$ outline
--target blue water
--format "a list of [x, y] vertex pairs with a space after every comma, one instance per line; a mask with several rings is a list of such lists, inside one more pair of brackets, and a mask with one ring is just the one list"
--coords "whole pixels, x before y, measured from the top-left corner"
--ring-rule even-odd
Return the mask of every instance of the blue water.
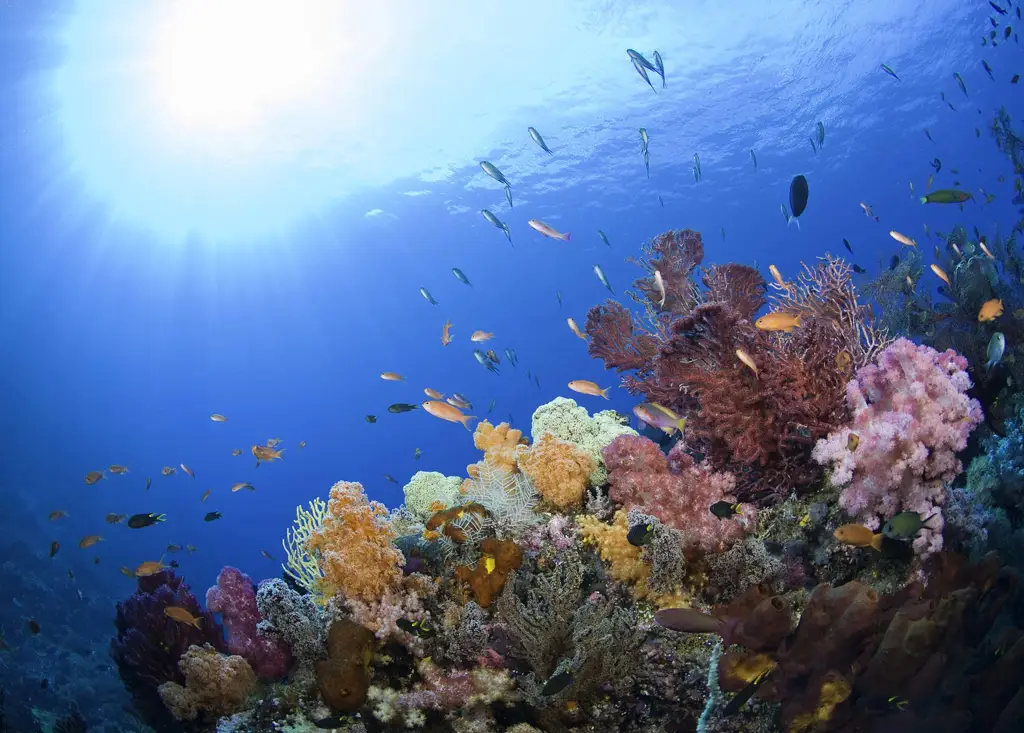
[[[419, 84], [375, 89], [393, 115], [347, 143], [381, 153], [374, 181], [363, 158], [345, 177], [287, 160], [259, 195], [225, 172], [226, 190], [201, 189], [202, 206], [152, 200], [127, 211], [90, 178], [100, 164], [74, 156], [82, 134], [48, 81], [70, 62], [61, 29], [90, 13], [89, 3], [5, 1], [0, 11], [0, 334], [0, 418], [4, 450], [2, 483], [3, 637], [14, 650], [0, 654], [0, 685], [21, 702], [54, 711], [91, 689], [116, 711], [124, 699], [106, 653], [114, 602], [135, 588], [117, 569], [162, 557], [169, 543], [193, 544], [197, 552], [172, 555], [198, 594], [213, 582], [221, 565], [234, 564], [257, 579], [279, 575], [280, 543], [296, 509], [341, 479], [362, 482], [372, 498], [396, 507], [403, 483], [418, 469], [460, 474], [479, 457], [466, 430], [422, 413], [388, 414], [389, 403], [422, 401], [424, 386], [470, 397], [474, 414], [528, 430], [532, 410], [559, 395], [575, 396], [589, 409], [631, 409], [631, 397], [615, 388], [611, 402], [568, 393], [570, 379], [617, 384], [565, 325], [569, 315], [582, 325], [589, 307], [609, 296], [591, 269], [600, 263], [618, 296], [641, 271], [626, 261], [643, 241], [673, 227], [702, 231], [709, 262], [775, 263], [785, 274], [827, 252], [846, 256], [872, 274], [900, 247], [887, 234], [894, 228], [933, 248], [922, 227], [947, 232], [956, 222], [1007, 235], [1016, 220], [1010, 167], [986, 131], [995, 108], [1005, 105], [1016, 122], [1024, 118], [1024, 94], [1008, 80], [1024, 66], [1020, 45], [980, 46], [991, 9], [986, 2], [847, 2], [732, 3], [723, 11], [714, 3], [634, 3], [628, 12], [580, 3], [559, 8], [567, 28], [537, 28], [538, 38], [553, 42], [563, 32], [590, 57], [565, 59], [566, 49], [536, 47], [491, 28], [488, 54], [463, 46], [467, 78], [428, 78], [409, 65]], [[983, 188], [997, 197], [989, 206], [923, 207], [908, 188], [923, 192], [935, 156], [943, 163], [933, 187]], [[477, 328], [495, 332], [494, 350], [516, 349], [518, 369], [503, 361], [497, 376], [477, 365], [467, 336]], [[668, 86], [652, 92], [630, 66], [625, 47], [664, 55]], [[795, 174], [808, 177], [811, 201], [799, 225], [787, 227], [779, 210]], [[166, 512], [167, 523], [140, 531], [103, 523], [106, 513]], [[152, 186], [187, 198], [197, 179], [153, 168]], [[255, 468], [250, 446], [282, 437], [284, 460]], [[445, 130], [445, 138], [415, 161], [398, 153], [420, 143], [422, 125]], [[493, 161], [512, 182], [515, 210], [477, 164]], [[470, 5], [454, 2], [440, 8], [464, 25], [453, 37], [474, 38]], [[534, 217], [573, 234], [568, 244], [543, 238], [525, 224]], [[116, 138], [97, 136], [91, 156], [114, 161], [126, 154]], [[86, 487], [84, 474], [117, 463], [131, 471]], [[553, 78], [493, 89], [515, 68]], [[477, 212], [488, 207], [511, 226], [514, 247]], [[527, 4], [504, 19], [525, 33], [536, 5]], [[650, 179], [639, 154], [639, 126], [650, 131]], [[275, 189], [309, 191], [267, 213]], [[816, 154], [808, 141], [820, 119], [827, 129], [824, 147]], [[539, 129], [554, 152], [550, 157], [529, 139], [527, 125]], [[197, 477], [159, 475], [161, 466], [191, 466]], [[446, 318], [453, 322], [454, 343], [443, 349], [439, 337]], [[433, 96], [445, 100], [461, 89], [457, 118]], [[79, 539], [101, 533], [105, 541], [80, 551]], [[702, 180], [693, 182], [692, 154], [701, 156]], [[429, 60], [432, 38], [418, 38], [418, 52]], [[258, 490], [231, 494], [228, 487], [243, 480]], [[859, 201], [870, 203], [881, 223], [865, 218]], [[400, 372], [403, 383], [381, 381], [381, 371]], [[433, 308], [417, 292], [426, 286], [440, 304]], [[465, 139], [475, 144], [460, 157], [448, 157]], [[457, 282], [450, 268], [462, 268], [473, 287]], [[30, 617], [44, 627], [37, 637], [25, 628]], [[969, 98], [955, 85], [953, 71], [963, 75]], [[898, 71], [900, 82], [881, 72], [880, 62]], [[60, 509], [69, 517], [50, 523], [47, 513]], [[224, 513], [216, 523], [202, 520], [208, 510]], [[51, 540], [62, 543], [56, 558], [47, 557]], [[214, 411], [229, 416], [225, 425], [208, 420]]]

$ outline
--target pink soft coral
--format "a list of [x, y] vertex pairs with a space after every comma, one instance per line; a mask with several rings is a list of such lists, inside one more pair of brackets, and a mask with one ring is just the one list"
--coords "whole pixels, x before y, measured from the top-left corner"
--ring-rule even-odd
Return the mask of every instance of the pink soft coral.
[[722, 500], [736, 501], [730, 494], [735, 487], [735, 477], [729, 472], [714, 472], [705, 461], [697, 465], [678, 442], [667, 457], [656, 444], [643, 436], [619, 436], [601, 452], [609, 474], [610, 498], [628, 508], [636, 506], [655, 516], [663, 523], [681, 530], [684, 535], [684, 549], [704, 553], [721, 551], [742, 539], [756, 512], [752, 506], [742, 504], [740, 518], [721, 520], [710, 512], [710, 505]]
[[876, 530], [884, 520], [902, 511], [918, 512], [924, 516], [935, 514], [915, 540], [915, 550], [922, 554], [941, 550], [943, 521], [939, 505], [944, 504], [946, 487], [963, 469], [955, 454], [965, 448], [969, 434], [984, 419], [979, 402], [965, 395], [970, 386], [966, 359], [950, 349], [942, 353], [901, 338], [881, 352], [876, 363], [861, 368], [846, 389], [846, 399], [854, 417], [851, 424], [819, 441], [812, 454], [817, 462], [832, 465], [832, 484], [844, 487], [839, 501], [843, 509]]
[[255, 589], [249, 576], [234, 567], [225, 566], [218, 577], [217, 584], [208, 589], [206, 600], [208, 610], [222, 614], [223, 624], [227, 630], [228, 649], [233, 654], [241, 656], [248, 662], [259, 677], [270, 679], [284, 676], [288, 669], [291, 659], [289, 648], [281, 641], [264, 635], [256, 629], [261, 618], [257, 606]]

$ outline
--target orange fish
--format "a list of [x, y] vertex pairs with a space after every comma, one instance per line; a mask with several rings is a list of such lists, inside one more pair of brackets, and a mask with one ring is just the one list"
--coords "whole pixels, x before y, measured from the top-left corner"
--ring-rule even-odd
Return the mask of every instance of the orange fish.
[[253, 445], [251, 450], [253, 455], [257, 458], [257, 468], [261, 461], [271, 461], [277, 459], [282, 459], [282, 453], [284, 449], [276, 450], [268, 446]]
[[936, 264], [931, 264], [930, 267], [934, 274], [944, 281], [947, 285], [951, 287], [951, 282], [946, 272], [940, 267]]
[[103, 473], [99, 471], [92, 471], [87, 473], [83, 481], [88, 485], [93, 485], [105, 477]]
[[608, 395], [609, 388], [602, 389], [594, 382], [587, 380], [573, 380], [568, 383], [568, 388], [576, 392], [592, 396], [600, 396], [606, 399], [610, 399]]
[[436, 390], [428, 387], [424, 389], [424, 393], [429, 397], [434, 400], [444, 400], [444, 395]]
[[476, 416], [466, 415], [458, 408], [445, 402], [433, 400], [422, 403], [424, 410], [429, 414], [435, 417], [451, 422], [459, 422], [469, 431], [469, 420], [477, 419]]
[[771, 332], [782, 331], [788, 333], [801, 326], [800, 316], [779, 311], [766, 314], [755, 321], [755, 327], [761, 330]]
[[470, 339], [473, 342], [484, 342], [494, 338], [494, 333], [486, 332], [481, 330], [477, 330], [472, 333]]
[[394, 372], [382, 372], [380, 375], [381, 379], [388, 381], [403, 381], [404, 378], [399, 374]]
[[142, 563], [135, 569], [134, 574], [137, 577], [148, 577], [156, 574], [168, 568], [169, 567], [162, 563], [163, 557], [159, 561], [146, 561]]
[[247, 489], [251, 491], [255, 490], [254, 486], [247, 482], [242, 482], [234, 484], [230, 489], [234, 493], [243, 489]]
[[846, 524], [837, 528], [834, 532], [834, 537], [841, 543], [857, 547], [870, 547], [880, 552], [884, 535], [885, 534], [872, 532], [869, 528], [859, 524]]
[[756, 377], [758, 377], [758, 370], [756, 364], [750, 355], [742, 349], [737, 349], [735, 353], [738, 359], [746, 366], [752, 370]]
[[778, 286], [785, 289], [789, 290], [789, 285], [784, 280], [778, 268], [772, 263], [769, 267], [769, 271]]
[[102, 536], [96, 535], [89, 535], [82, 538], [79, 543], [79, 547], [83, 549], [90, 547], [94, 545], [98, 542], [103, 540]]
[[201, 630], [202, 617], [195, 617], [186, 609], [179, 606], [168, 606], [164, 608], [164, 614], [171, 619], [187, 624]]
[[67, 516], [67, 512], [60, 510], [50, 511], [48, 517], [50, 521], [54, 521], [63, 518]]
[[116, 464], [112, 464], [108, 469], [110, 473], [119, 475], [128, 473], [128, 468], [124, 466]]
[[570, 232], [562, 233], [552, 227], [541, 221], [536, 219], [531, 219], [527, 223], [532, 228], [545, 236], [563, 241], [570, 241]]
[[987, 322], [995, 319], [1003, 314], [1003, 302], [999, 299], [992, 299], [984, 303], [979, 311], [978, 318], [978, 322]]
[[166, 476], [170, 476], [176, 474], [176, 469], [172, 467], [166, 466], [161, 469], [162, 475]]
[[985, 242], [981, 241], [983, 242], [979, 242], [979, 247], [988, 258], [992, 260], [996, 259], [995, 257], [986, 246]]
[[890, 235], [891, 237], [905, 246], [917, 247], [916, 242], [912, 239], [906, 236], [895, 230], [891, 230]]
[[572, 317], [567, 318], [567, 322], [570, 328], [574, 334], [582, 340], [587, 341], [587, 337], [580, 329]]
[[450, 344], [452, 339], [451, 334], [452, 323], [449, 319], [443, 326], [442, 330], [441, 341], [442, 345], [446, 347]]
[[858, 434], [851, 432], [848, 437], [847, 449], [851, 452], [855, 451], [859, 445], [860, 438]]
[[849, 352], [845, 350], [838, 352], [835, 358], [835, 363], [841, 370], [846, 371], [850, 367], [851, 361], [851, 356]]
[[215, 413], [210, 416], [210, 420], [216, 422], [222, 423], [227, 422], [228, 418], [220, 413]]
[[133, 570], [125, 566], [121, 566], [120, 569], [121, 574], [130, 577], [135, 577], [135, 574]]

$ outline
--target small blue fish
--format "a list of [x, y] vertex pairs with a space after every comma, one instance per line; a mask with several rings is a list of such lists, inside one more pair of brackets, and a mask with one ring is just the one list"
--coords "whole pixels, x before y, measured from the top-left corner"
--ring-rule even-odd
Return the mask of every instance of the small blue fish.
[[425, 287], [420, 287], [419, 292], [430, 304], [435, 306], [439, 305], [439, 304]]
[[510, 187], [510, 183], [496, 166], [488, 161], [482, 161], [480, 165], [484, 172], [498, 182], [507, 187]]
[[901, 81], [899, 77], [887, 64], [883, 63], [879, 66], [884, 72], [891, 76], [898, 81]]
[[756, 170], [758, 166], [757, 161], [757, 159], [755, 153], [753, 149], [749, 149], [749, 154], [755, 169]]
[[487, 209], [482, 209], [481, 212], [482, 216], [490, 223], [497, 228], [501, 229], [506, 235], [510, 243], [514, 246], [508, 226], [503, 222], [492, 212]]
[[608, 280], [600, 265], [596, 264], [593, 267], [594, 271], [598, 278], [601, 283], [614, 295], [615, 293], [610, 285]]
[[659, 52], [656, 49], [653, 54], [654, 62], [656, 67], [656, 72], [661, 76], [663, 83], [663, 88], [665, 88], [666, 84], [664, 66], [662, 58]]
[[603, 231], [599, 229], [598, 234], [601, 239], [608, 247], [612, 246], [607, 236]]
[[528, 131], [531, 137], [537, 145], [547, 153], [551, 154], [553, 152], [548, 147], [543, 138], [535, 128], [531, 126], [532, 127], [528, 127]]
[[459, 281], [468, 286], [472, 286], [472, 284], [464, 273], [458, 268], [452, 268], [452, 273]]

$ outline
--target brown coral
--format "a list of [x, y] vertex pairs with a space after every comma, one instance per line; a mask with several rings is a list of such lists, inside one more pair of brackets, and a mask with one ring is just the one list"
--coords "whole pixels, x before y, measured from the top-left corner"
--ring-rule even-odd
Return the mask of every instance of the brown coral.
[[577, 508], [581, 505], [590, 475], [596, 467], [596, 463], [591, 456], [573, 443], [558, 439], [546, 432], [531, 448], [521, 450], [518, 459], [519, 469], [531, 479], [536, 489], [547, 502], [560, 509]]
[[504, 587], [510, 572], [521, 567], [523, 557], [521, 549], [513, 542], [489, 537], [481, 542], [481, 559], [471, 568], [467, 566], [459, 566], [456, 571], [457, 578], [470, 585], [476, 602], [483, 608], [489, 607]]
[[179, 661], [179, 667], [186, 681], [184, 686], [174, 682], [167, 682], [159, 686], [158, 691], [165, 705], [177, 720], [190, 721], [196, 720], [202, 712], [212, 719], [225, 715], [230, 715], [242, 709], [249, 694], [255, 689], [257, 681], [255, 674], [246, 660], [238, 655], [227, 656], [220, 654], [208, 643], [201, 647], [192, 644]]
[[328, 659], [317, 662], [316, 671], [319, 688], [326, 705], [334, 712], [354, 712], [364, 704], [371, 677], [370, 665], [376, 645], [374, 634], [367, 628], [349, 619], [339, 618], [332, 623], [327, 639]]

